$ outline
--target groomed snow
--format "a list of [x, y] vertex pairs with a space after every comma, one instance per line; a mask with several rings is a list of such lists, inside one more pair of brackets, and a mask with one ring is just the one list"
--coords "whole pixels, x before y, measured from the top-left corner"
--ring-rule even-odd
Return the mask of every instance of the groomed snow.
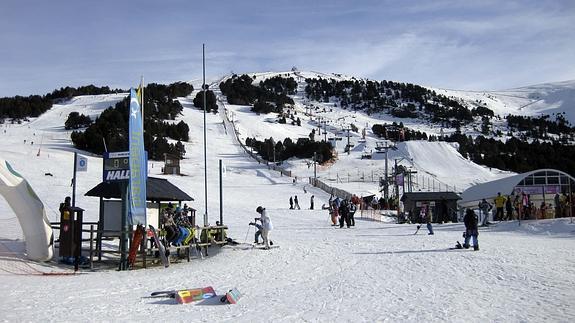
[[[23, 260], [21, 233], [15, 215], [4, 200], [0, 198], [0, 279], [2, 290], [0, 297], [0, 321], [127, 321], [152, 320], [198, 322], [241, 322], [428, 321], [473, 322], [502, 321], [506, 322], [573, 321], [575, 310], [571, 304], [575, 296], [575, 226], [567, 219], [503, 223], [480, 231], [480, 251], [449, 250], [457, 240], [462, 241], [463, 224], [434, 225], [436, 235], [428, 236], [424, 226], [415, 236], [415, 225], [386, 224], [357, 217], [356, 227], [340, 229], [330, 226], [326, 210], [318, 210], [330, 196], [308, 185], [304, 194], [304, 183], [292, 184], [292, 178], [282, 176], [249, 158], [234, 141], [229, 124], [225, 128], [220, 115], [208, 114], [207, 119], [208, 147], [208, 213], [212, 224], [219, 218], [218, 160], [223, 160], [227, 170], [224, 179], [224, 222], [230, 227], [228, 235], [241, 242], [253, 240], [253, 227], [246, 225], [256, 216], [255, 209], [259, 204], [266, 207], [275, 227], [271, 237], [279, 248], [268, 250], [235, 250], [229, 247], [211, 251], [209, 258], [171, 265], [168, 269], [155, 268], [131, 271], [84, 271], [78, 276], [37, 276], [31, 267], [44, 272], [71, 271], [54, 263], [38, 265]], [[65, 104], [54, 108], [29, 124], [1, 126], [0, 152], [30, 183], [47, 206], [51, 221], [58, 220], [57, 206], [71, 190], [73, 150], [62, 127], [70, 107]], [[184, 100], [185, 110], [182, 117], [190, 126], [190, 142], [186, 146], [187, 154], [182, 166], [183, 177], [159, 175], [161, 163], [150, 161], [150, 175], [167, 178], [197, 200], [190, 205], [197, 209], [199, 217], [204, 213], [202, 112], [191, 107], [190, 100]], [[221, 305], [218, 298], [177, 306], [172, 300], [146, 298], [153, 291], [211, 286], [220, 294], [235, 286], [244, 294], [237, 305]], [[97, 220], [98, 199], [82, 196], [100, 181], [101, 159], [89, 156], [88, 172], [78, 174], [77, 205], [85, 209], [86, 220]], [[87, 97], [77, 111], [95, 108], [103, 98], [94, 97], [91, 103]], [[288, 198], [297, 194], [303, 210], [289, 210]], [[433, 163], [427, 163], [407, 146], [417, 163], [431, 171]], [[312, 193], [315, 197], [316, 210], [307, 210]], [[241, 119], [245, 128], [256, 123]], [[41, 141], [41, 154], [36, 155]]]

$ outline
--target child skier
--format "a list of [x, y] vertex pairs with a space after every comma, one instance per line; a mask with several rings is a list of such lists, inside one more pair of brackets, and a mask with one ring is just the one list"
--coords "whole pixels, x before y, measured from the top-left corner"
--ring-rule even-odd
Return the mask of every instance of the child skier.
[[251, 225], [255, 226], [256, 230], [255, 234], [254, 241], [255, 244], [259, 244], [259, 237], [261, 236], [262, 232], [262, 225], [256, 222], [257, 221], [260, 219], [255, 217], [254, 222], [250, 222], [249, 225]]

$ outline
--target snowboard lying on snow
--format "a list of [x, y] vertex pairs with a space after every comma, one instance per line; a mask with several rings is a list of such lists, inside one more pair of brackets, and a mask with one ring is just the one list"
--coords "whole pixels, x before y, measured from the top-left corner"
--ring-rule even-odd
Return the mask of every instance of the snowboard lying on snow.
[[242, 295], [237, 288], [234, 287], [234, 288], [228, 291], [224, 297], [223, 295], [220, 299], [221, 302], [224, 303], [226, 302], [232, 304], [236, 304], [239, 299], [240, 299]]
[[181, 304], [188, 303], [200, 300], [211, 298], [217, 296], [214, 290], [211, 286], [207, 286], [209, 287], [190, 289], [177, 290], [163, 291], [159, 291], [151, 293], [151, 297], [162, 297], [175, 298], [178, 303]]

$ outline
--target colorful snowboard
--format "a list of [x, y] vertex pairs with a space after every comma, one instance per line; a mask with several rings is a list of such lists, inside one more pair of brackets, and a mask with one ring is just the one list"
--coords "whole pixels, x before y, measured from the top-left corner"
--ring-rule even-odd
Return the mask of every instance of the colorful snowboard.
[[201, 288], [178, 290], [166, 291], [160, 291], [151, 293], [151, 297], [166, 297], [175, 298], [178, 303], [183, 304], [214, 297], [216, 296], [214, 289], [210, 286]]
[[242, 295], [237, 288], [234, 287], [234, 288], [228, 291], [225, 296], [221, 297], [220, 301], [222, 302], [226, 302], [226, 301], [231, 304], [236, 304], [239, 299], [240, 299]]
[[129, 250], [128, 261], [128, 266], [132, 268], [135, 262], [138, 249], [144, 237], [145, 233], [144, 227], [140, 225], [139, 224], [134, 232], [133, 231], [132, 242]]
[[166, 255], [166, 251], [163, 244], [162, 243], [159, 238], [156, 229], [151, 225], [149, 225], [150, 231], [152, 232], [152, 236], [156, 245], [158, 246], [160, 257], [164, 267], [169, 267], [169, 261]]

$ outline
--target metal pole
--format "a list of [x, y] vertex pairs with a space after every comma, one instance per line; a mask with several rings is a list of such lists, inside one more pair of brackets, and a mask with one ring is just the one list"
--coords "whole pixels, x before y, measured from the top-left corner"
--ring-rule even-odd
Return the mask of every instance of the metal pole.
[[569, 184], [569, 206], [570, 218], [570, 223], [573, 223], [573, 204], [572, 206], [573, 200], [572, 196], [571, 181], [570, 177], [568, 182]]
[[221, 158], [219, 161], [219, 177], [220, 183], [219, 187], [220, 191], [220, 225], [224, 225], [223, 218], [223, 164]]
[[89, 257], [90, 269], [93, 269], [93, 258], [94, 248], [93, 244], [94, 232], [94, 224], [90, 225], [90, 236], [89, 253]]
[[384, 192], [384, 198], [385, 198], [387, 202], [389, 197], [388, 176], [388, 148], [387, 141], [385, 141], [385, 148], [384, 146], [385, 152], [385, 167]]
[[204, 137], [204, 183], [205, 191], [204, 189], [205, 197], [205, 203], [204, 222], [204, 226], [208, 226], [208, 191], [207, 182], [208, 184], [207, 177], [207, 146], [206, 123], [206, 94], [205, 71], [205, 44], [202, 44], [202, 56], [203, 78], [203, 82], [202, 86], [203, 90], [203, 101], [204, 111], [203, 115]]
[[73, 182], [72, 203], [72, 207], [75, 207], [75, 202], [76, 184], [76, 172], [77, 156], [77, 152], [74, 152], [74, 162], [73, 169], [74, 167], [73, 176]]
[[120, 258], [119, 271], [127, 270], [128, 266], [127, 265], [128, 241], [129, 237], [128, 230], [128, 219], [129, 205], [127, 201], [129, 194], [129, 185], [125, 182], [121, 182], [121, 198], [122, 202], [121, 227], [120, 252]]
[[349, 128], [345, 130], [347, 130], [347, 152], [349, 156], [350, 154], [350, 149], [351, 151], [350, 142], [350, 130]]
[[142, 74], [141, 79], [141, 100], [140, 105], [141, 103], [142, 122], [142, 132], [144, 129], [144, 78]]
[[398, 175], [397, 168], [397, 159], [394, 160], [395, 164], [394, 171], [395, 195], [395, 199], [398, 199], [399, 195], [399, 192], [397, 180], [397, 173]]
[[316, 186], [317, 175], [316, 166], [317, 160], [316, 162], [316, 157], [317, 155], [315, 151], [314, 153], [313, 159], [314, 167], [314, 186]]

